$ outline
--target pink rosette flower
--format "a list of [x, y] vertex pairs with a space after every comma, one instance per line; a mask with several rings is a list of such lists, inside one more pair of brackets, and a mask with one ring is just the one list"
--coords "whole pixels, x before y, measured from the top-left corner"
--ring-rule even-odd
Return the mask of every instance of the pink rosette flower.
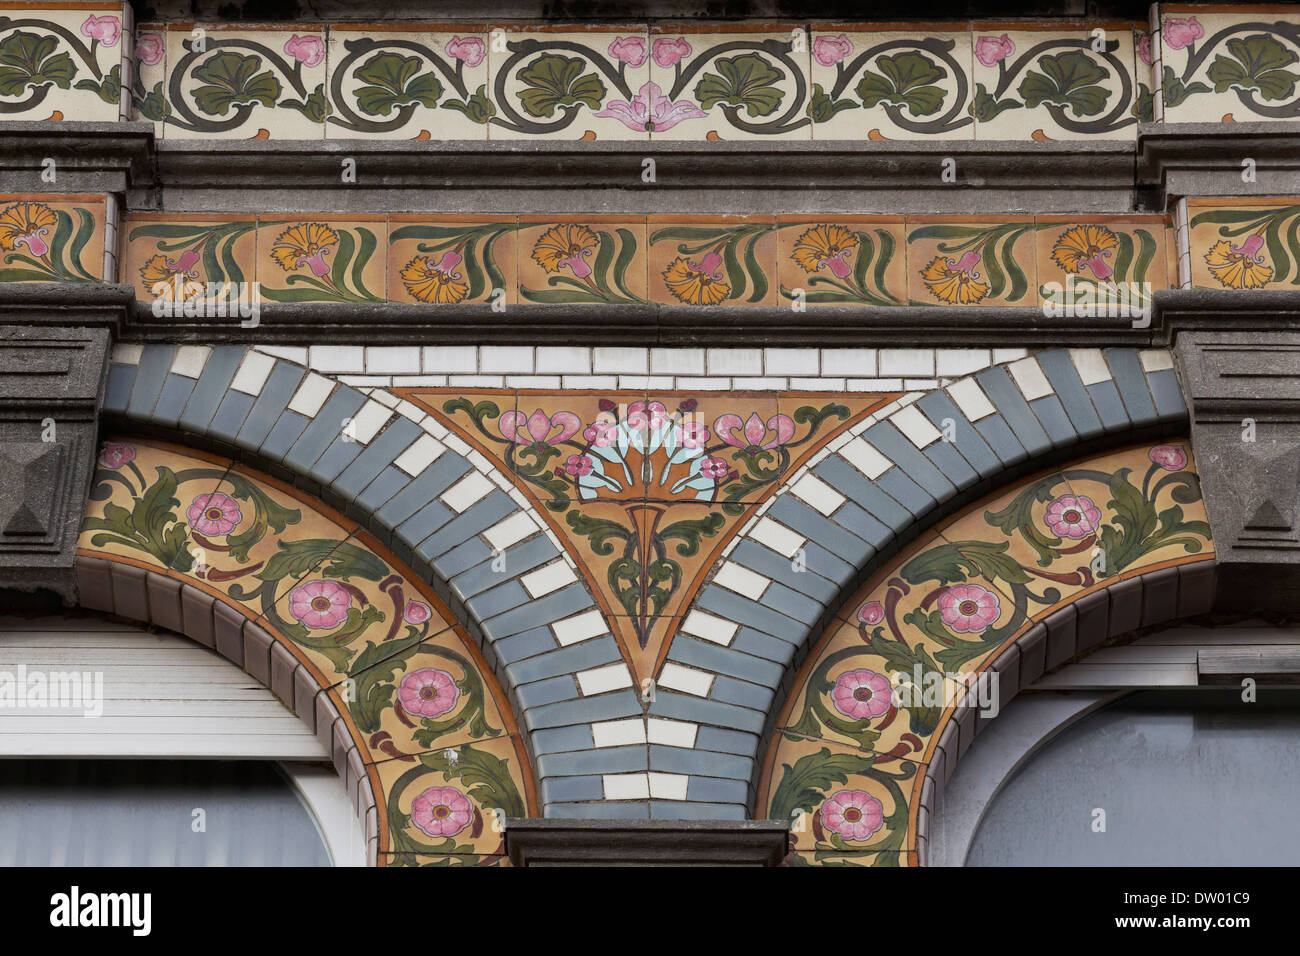
[[242, 514], [236, 501], [223, 493], [216, 492], [197, 497], [187, 509], [187, 515], [191, 528], [196, 532], [208, 537], [229, 534], [242, 520]]
[[860, 842], [868, 839], [882, 827], [884, 822], [883, 804], [878, 799], [863, 791], [851, 790], [841, 790], [832, 795], [823, 805], [820, 812], [823, 825], [847, 840]]
[[820, 36], [815, 39], [813, 47], [813, 56], [820, 65], [829, 67], [843, 60], [852, 54], [853, 45], [846, 35], [842, 34], [837, 37], [827, 36]]
[[701, 465], [700, 473], [705, 477], [716, 481], [725, 478], [729, 473], [730, 467], [727, 461], [723, 459], [715, 457], [709, 457], [704, 459]]
[[626, 420], [629, 427], [636, 431], [648, 430], [656, 431], [664, 427], [667, 421], [667, 414], [666, 407], [660, 402], [651, 402], [640, 401], [630, 404]]
[[977, 39], [975, 46], [975, 56], [985, 67], [992, 67], [1015, 52], [1015, 45], [1004, 32], [1000, 37], [984, 36]]
[[943, 623], [955, 632], [981, 633], [995, 621], [1001, 612], [997, 595], [978, 585], [966, 584], [948, 587], [939, 598], [939, 606]]
[[582, 432], [584, 439], [592, 445], [603, 448], [612, 446], [618, 438], [618, 427], [616, 423], [605, 421], [596, 421]]
[[408, 623], [417, 626], [429, 620], [432, 616], [432, 611], [429, 605], [423, 602], [412, 600], [407, 602], [403, 614], [404, 620]]
[[155, 65], [163, 59], [164, 49], [162, 36], [158, 34], [142, 34], [137, 37], [135, 54], [137, 59], [144, 65]]
[[1149, 453], [1149, 459], [1166, 471], [1179, 471], [1187, 465], [1188, 459], [1185, 450], [1179, 446], [1164, 445], [1153, 447]]
[[1150, 35], [1143, 33], [1138, 40], [1137, 50], [1139, 58], [1148, 66], [1152, 65], [1153, 61], [1151, 49], [1151, 39]]
[[862, 605], [858, 612], [858, 619], [864, 624], [868, 626], [873, 626], [880, 623], [884, 618], [884, 608], [880, 601], [871, 601]]
[[887, 677], [867, 669], [860, 669], [841, 674], [831, 693], [832, 703], [838, 711], [853, 720], [874, 719], [887, 713], [893, 703], [892, 685]]
[[321, 37], [311, 35], [301, 36], [295, 34], [284, 44], [284, 52], [307, 67], [315, 67], [323, 61], [325, 54], [324, 42]]
[[691, 54], [692, 46], [683, 38], [679, 37], [673, 38], [662, 37], [655, 40], [653, 46], [653, 58], [656, 64], [665, 68], [672, 66]]
[[120, 36], [120, 25], [118, 17], [109, 15], [101, 16], [90, 15], [81, 25], [79, 32], [106, 47], [112, 47], [117, 44]]
[[455, 707], [460, 695], [460, 691], [450, 673], [434, 668], [425, 668], [407, 674], [400, 683], [397, 692], [399, 702], [406, 713], [422, 718], [433, 719], [448, 713]]
[[1052, 533], [1059, 538], [1081, 539], [1089, 534], [1096, 532], [1100, 524], [1101, 513], [1091, 499], [1086, 496], [1067, 494], [1053, 500], [1047, 507], [1044, 518], [1045, 524]]
[[476, 67], [482, 62], [486, 54], [486, 46], [483, 40], [475, 37], [454, 37], [444, 45], [446, 53], [453, 58], [463, 61], [469, 67]]
[[1196, 40], [1204, 37], [1204, 31], [1194, 15], [1185, 19], [1171, 18], [1164, 21], [1161, 29], [1163, 40], [1163, 45], [1172, 50], [1181, 50]]
[[609, 44], [608, 51], [610, 56], [632, 67], [640, 67], [647, 60], [647, 51], [646, 40], [641, 37], [620, 37], [615, 39]]
[[585, 455], [579, 455], [575, 454], [568, 457], [562, 466], [558, 467], [556, 472], [572, 478], [582, 477], [591, 473], [593, 469], [593, 462], [591, 458]]
[[103, 446], [98, 457], [98, 463], [101, 467], [109, 469], [119, 469], [134, 460], [136, 456], [136, 452], [132, 445], [116, 442], [106, 442]]
[[[795, 434], [795, 424], [789, 416], [778, 414], [771, 417], [766, 423], [754, 412], [743, 424], [738, 416], [733, 414], [723, 414], [714, 421], [714, 432], [721, 440], [734, 447], [745, 449], [770, 449], [786, 444]], [[775, 433], [775, 437], [765, 442], [764, 441], [769, 430]]]
[[664, 95], [657, 84], [649, 82], [642, 86], [630, 101], [611, 99], [602, 110], [593, 115], [600, 117], [608, 117], [616, 119], [633, 131], [663, 132], [673, 128], [685, 119], [704, 117], [708, 114], [691, 101], [684, 99], [674, 102]]
[[[548, 444], [557, 445], [567, 440], [579, 431], [582, 422], [575, 414], [567, 411], [558, 412], [553, 416], [548, 416], [538, 407], [530, 417], [517, 410], [507, 412], [500, 417], [498, 427], [502, 435], [509, 440], [521, 445], [538, 444]], [[559, 428], [559, 433], [552, 438], [552, 433]]]
[[295, 587], [290, 594], [289, 610], [291, 615], [310, 629], [327, 630], [336, 626], [344, 620], [351, 605], [351, 595], [341, 584], [330, 580], [320, 579]]
[[705, 424], [694, 422], [687, 422], [682, 425], [680, 431], [680, 439], [683, 447], [694, 449], [703, 447], [707, 442], [710, 432], [709, 428]]
[[453, 836], [469, 825], [473, 817], [473, 809], [468, 799], [456, 787], [430, 787], [412, 800], [410, 822], [428, 836], [435, 839]]

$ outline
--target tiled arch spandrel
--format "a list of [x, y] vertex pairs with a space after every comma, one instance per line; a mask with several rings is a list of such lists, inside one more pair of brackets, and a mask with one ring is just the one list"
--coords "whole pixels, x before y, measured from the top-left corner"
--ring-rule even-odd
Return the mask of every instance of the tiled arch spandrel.
[[1017, 692], [1045, 672], [1117, 635], [1207, 610], [1213, 591], [1214, 547], [1188, 442], [1177, 439], [1101, 454], [1022, 480], [939, 524], [911, 544], [839, 607], [799, 670], [790, 695], [778, 712], [759, 776], [756, 815], [796, 820], [793, 861], [800, 864], [924, 865], [935, 797], [975, 736]]
[[388, 550], [351, 520], [291, 487], [227, 459], [165, 443], [135, 439], [110, 439], [102, 447], [78, 547], [83, 603], [174, 627], [221, 652], [269, 685], [330, 744], [366, 819], [368, 802], [375, 804], [373, 858], [384, 864], [497, 862], [505, 851], [495, 817], [532, 815], [537, 804], [527, 752], [503, 692], [477, 649], [441, 599], [387, 554]]

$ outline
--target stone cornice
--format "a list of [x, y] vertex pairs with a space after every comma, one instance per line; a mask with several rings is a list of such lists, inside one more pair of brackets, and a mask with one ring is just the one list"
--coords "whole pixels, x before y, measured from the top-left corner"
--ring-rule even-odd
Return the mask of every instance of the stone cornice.
[[[1221, 123], [1145, 124], [1140, 127], [1137, 148], [1137, 179], [1139, 184], [1163, 188], [1169, 196], [1208, 195], [1256, 195], [1285, 194], [1300, 191], [1300, 127], [1290, 122]], [[1244, 159], [1253, 161], [1253, 181], [1243, 181]]]
[[505, 831], [505, 842], [512, 866], [613, 866], [617, 865], [708, 866], [779, 866], [788, 852], [789, 830], [786, 821], [757, 820], [735, 821], [509, 819]]
[[[154, 179], [154, 124], [146, 122], [7, 121], [0, 124], [0, 192], [104, 192], [125, 193], [129, 188], [151, 187]], [[54, 160], [54, 183], [42, 178], [49, 159]]]

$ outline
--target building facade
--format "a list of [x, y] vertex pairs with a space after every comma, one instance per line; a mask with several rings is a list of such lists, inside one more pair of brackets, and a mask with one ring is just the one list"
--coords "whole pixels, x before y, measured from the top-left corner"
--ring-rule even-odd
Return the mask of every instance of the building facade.
[[[348, 9], [206, 11], [116, 2], [0, 3], [0, 580], [15, 634], [87, 634], [88, 620], [191, 639], [267, 688], [262, 705], [274, 745], [207, 750], [208, 728], [163, 753], [151, 731], [123, 751], [124, 728], [63, 750], [27, 724], [4, 756], [239, 756], [328, 762], [355, 817], [353, 860], [377, 865], [534, 863], [575, 860], [887, 865], [959, 864], [1004, 781], [1059, 730], [1133, 689], [1292, 682], [1300, 548], [1300, 15], [1292, 6], [1059, 4], [1023, 19], [992, 3], [978, 20], [814, 20], [785, 9], [590, 11]], [[63, 638], [13, 639], [4, 659], [15, 667]]]

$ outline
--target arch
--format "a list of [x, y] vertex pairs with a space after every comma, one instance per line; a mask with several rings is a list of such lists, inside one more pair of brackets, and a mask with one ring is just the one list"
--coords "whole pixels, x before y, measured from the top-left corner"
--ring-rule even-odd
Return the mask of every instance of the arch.
[[[521, 719], [521, 733], [538, 773], [542, 811], [557, 799], [552, 791], [566, 782], [548, 778], [548, 737], [573, 738], [572, 727], [590, 713], [599, 718], [641, 717], [642, 709], [629, 674], [593, 705], [584, 699], [599, 692], [583, 686], [577, 675], [593, 666], [585, 649], [567, 647], [576, 637], [610, 632], [609, 623], [581, 581], [542, 571], [573, 562], [531, 504], [494, 465], [426, 412], [384, 389], [358, 389], [258, 349], [235, 346], [118, 345], [112, 354], [103, 408], [107, 420], [136, 432], [211, 450], [248, 463], [347, 514], [432, 588], [472, 637], [490, 670], [502, 682]], [[564, 746], [564, 750], [595, 750], [590, 739]], [[526, 676], [510, 666], [525, 657], [531, 659]]]
[[971, 741], [1019, 691], [1046, 671], [1119, 635], [1207, 611], [1213, 595], [1214, 551], [1189, 444], [1177, 439], [1164, 444], [1142, 443], [1039, 473], [985, 499], [932, 527], [876, 573], [844, 603], [813, 645], [779, 711], [756, 787], [758, 815], [789, 818], [803, 812], [808, 823], [795, 834], [797, 861], [911, 866], [927, 862], [928, 818], [936, 796]]
[[493, 815], [526, 816], [537, 812], [528, 752], [506, 699], [474, 642], [442, 600], [358, 524], [293, 487], [228, 459], [156, 440], [110, 440], [103, 447], [79, 541], [76, 573], [83, 606], [166, 627], [218, 651], [268, 687], [316, 732], [329, 750], [366, 830], [372, 862], [391, 865], [499, 860], [505, 850]]

